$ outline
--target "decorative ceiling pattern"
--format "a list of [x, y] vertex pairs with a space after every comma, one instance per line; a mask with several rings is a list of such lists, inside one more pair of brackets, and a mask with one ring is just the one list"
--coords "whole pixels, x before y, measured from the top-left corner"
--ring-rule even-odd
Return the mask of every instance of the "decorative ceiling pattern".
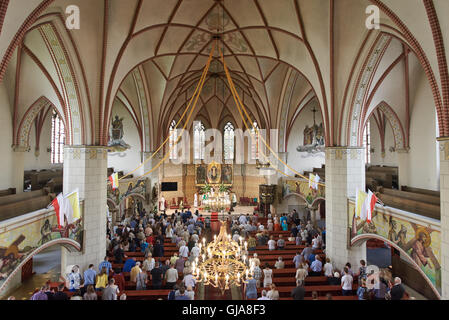
[[[449, 96], [445, 95], [449, 86], [445, 53], [449, 45], [443, 46], [448, 31], [440, 27], [437, 13], [449, 8], [449, 4], [428, 0], [423, 7], [420, 0], [216, 0], [75, 0], [81, 11], [81, 30], [67, 30], [64, 26], [66, 0], [35, 0], [21, 7], [10, 0], [6, 15], [1, 17], [0, 53], [1, 57], [0, 79], [5, 78], [10, 98], [16, 95], [14, 82], [19, 86], [23, 78], [33, 77], [29, 62], [20, 67], [20, 60], [15, 57], [16, 49], [27, 37], [30, 30], [39, 26], [52, 47], [47, 51], [30, 42], [25, 51], [35, 56], [33, 63], [38, 64], [61, 101], [55, 107], [63, 112], [69, 120], [71, 143], [105, 145], [107, 141], [113, 104], [118, 92], [123, 92], [128, 98], [140, 121], [145, 151], [150, 151], [159, 145], [170, 122], [181, 113], [192, 94], [213, 43], [217, 41], [244, 103], [261, 127], [281, 128], [296, 111], [306, 97], [312, 93], [318, 102], [323, 119], [327, 145], [359, 145], [360, 128], [367, 106], [363, 104], [366, 95], [376, 85], [371, 81], [378, 78], [379, 60], [391, 58], [375, 54], [388, 46], [387, 38], [395, 38], [415, 55], [430, 84], [440, 122], [449, 117]], [[226, 83], [222, 66], [217, 51], [196, 113], [216, 125], [223, 114], [233, 118], [239, 128], [242, 124]], [[365, 8], [372, 3], [381, 9], [381, 31], [365, 29]], [[45, 64], [38, 61], [43, 55], [52, 55], [58, 76]], [[390, 104], [402, 121], [405, 106]], [[34, 94], [26, 101], [36, 101], [39, 83], [28, 91]], [[18, 103], [16, 114], [22, 115], [30, 106]], [[449, 132], [449, 122], [439, 126], [442, 133]], [[288, 138], [283, 131], [278, 139], [282, 145]], [[380, 34], [381, 39], [372, 56], [370, 50], [375, 44]], [[51, 35], [44, 23], [48, 23], [56, 34]], [[417, 20], [410, 19], [410, 10], [416, 12]], [[23, 16], [23, 20], [13, 22], [7, 19]], [[297, 79], [294, 87], [290, 84], [292, 77]], [[388, 78], [384, 85], [395, 85]], [[126, 83], [134, 83], [131, 89]]]

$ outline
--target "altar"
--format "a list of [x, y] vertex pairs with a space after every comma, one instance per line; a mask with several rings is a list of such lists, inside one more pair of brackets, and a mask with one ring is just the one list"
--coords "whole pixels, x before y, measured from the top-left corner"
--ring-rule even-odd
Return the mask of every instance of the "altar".
[[202, 205], [206, 210], [216, 212], [222, 211], [224, 210], [229, 211], [231, 206], [231, 202], [230, 195], [228, 191], [223, 191], [215, 192], [213, 187], [212, 186], [209, 192], [202, 194]]

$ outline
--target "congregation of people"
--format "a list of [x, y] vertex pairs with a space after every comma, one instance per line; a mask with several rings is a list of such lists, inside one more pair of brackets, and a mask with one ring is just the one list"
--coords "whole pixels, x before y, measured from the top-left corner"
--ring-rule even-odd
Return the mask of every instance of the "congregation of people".
[[[108, 224], [107, 243], [107, 253], [103, 261], [97, 266], [91, 264], [83, 273], [76, 264], [67, 275], [67, 284], [60, 284], [56, 291], [47, 284], [32, 295], [31, 300], [66, 300], [70, 298], [64, 291], [66, 287], [72, 293], [70, 299], [75, 300], [127, 300], [125, 274], [129, 274], [129, 279], [135, 290], [150, 290], [169, 289], [168, 300], [194, 300], [197, 282], [192, 269], [192, 263], [200, 254], [200, 237], [210, 231], [210, 218], [189, 210], [175, 211], [170, 217], [164, 212], [156, 214], [142, 210], [129, 217], [124, 217], [118, 225], [112, 226]], [[286, 247], [286, 242], [294, 242], [297, 246], [305, 245], [304, 249], [297, 252], [292, 261], [296, 269], [296, 286], [291, 293], [291, 298], [298, 300], [304, 299], [306, 277], [326, 276], [329, 285], [341, 285], [342, 295], [353, 295], [353, 283], [358, 282], [357, 296], [360, 300], [383, 299], [401, 299], [405, 291], [399, 278], [392, 279], [391, 270], [383, 270], [378, 277], [370, 277], [367, 273], [366, 263], [362, 260], [357, 271], [353, 271], [350, 262], [340, 268], [333, 265], [329, 258], [315, 252], [320, 250], [325, 254], [325, 239], [326, 231], [314, 226], [310, 220], [306, 222], [300, 219], [298, 214], [295, 210], [288, 214], [269, 216], [266, 225], [260, 222], [257, 214], [228, 215], [228, 226], [233, 240], [240, 243], [246, 242], [247, 250], [241, 253], [248, 258], [249, 278], [244, 284], [243, 292], [246, 299], [270, 300], [279, 300], [279, 293], [273, 280], [273, 269], [285, 269], [285, 260], [280, 254], [273, 266], [265, 262], [262, 266], [255, 247], [264, 246], [273, 253]], [[177, 251], [170, 257], [166, 257], [164, 243], [167, 241], [176, 244]], [[276, 241], [270, 232], [281, 231], [290, 231], [289, 237], [284, 238], [281, 233]], [[143, 263], [130, 253], [141, 252], [144, 256]], [[312, 299], [318, 299], [318, 292], [312, 292]], [[332, 295], [328, 292], [327, 299], [332, 299]], [[375, 285], [370, 285], [370, 281], [377, 281]]]

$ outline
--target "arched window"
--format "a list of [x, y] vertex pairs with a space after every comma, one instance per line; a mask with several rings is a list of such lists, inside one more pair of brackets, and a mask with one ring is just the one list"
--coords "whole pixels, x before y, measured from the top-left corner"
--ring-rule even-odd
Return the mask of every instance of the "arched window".
[[368, 165], [371, 161], [371, 146], [370, 127], [370, 121], [367, 121], [367, 122], [363, 135], [363, 145], [365, 149], [365, 161]]
[[65, 141], [65, 131], [64, 124], [62, 120], [59, 116], [57, 112], [53, 108], [52, 117], [52, 122], [51, 153], [51, 164], [63, 164], [63, 156]]
[[232, 123], [230, 122], [229, 122], [225, 125], [224, 130], [224, 159], [227, 160], [234, 160], [234, 156], [235, 136], [235, 129]]
[[[254, 122], [253, 124], [253, 128], [251, 128], [251, 159], [254, 160], [259, 160], [259, 137], [258, 132], [259, 130], [257, 122]], [[257, 132], [256, 130], [257, 128]]]
[[197, 160], [204, 160], [205, 150], [205, 128], [202, 122], [201, 121], [197, 121], [195, 122], [194, 123], [194, 159]]
[[178, 155], [178, 150], [176, 142], [178, 138], [176, 126], [176, 121], [173, 120], [170, 126], [169, 132], [170, 136], [169, 142], [170, 154], [170, 160], [176, 160]]

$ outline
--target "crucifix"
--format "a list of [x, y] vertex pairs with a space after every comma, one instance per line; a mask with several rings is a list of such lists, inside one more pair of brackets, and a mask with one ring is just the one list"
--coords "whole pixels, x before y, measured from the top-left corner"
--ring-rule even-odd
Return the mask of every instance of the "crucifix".
[[314, 107], [316, 106], [314, 106], [311, 111], [313, 112], [313, 116], [314, 126], [316, 125], [315, 116], [316, 112], [318, 112], [318, 110]]

